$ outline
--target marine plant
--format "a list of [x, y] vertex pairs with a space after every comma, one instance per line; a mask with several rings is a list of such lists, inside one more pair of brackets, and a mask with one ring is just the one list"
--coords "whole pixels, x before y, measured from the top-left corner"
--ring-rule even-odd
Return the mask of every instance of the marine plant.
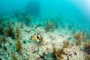
[[5, 37], [0, 36], [0, 44], [7, 42], [6, 41]]
[[33, 16], [29, 16], [31, 15], [29, 14], [25, 17], [27, 26], [31, 23], [29, 22], [31, 21]]
[[84, 60], [90, 60], [90, 54], [86, 56]]
[[86, 33], [84, 36], [83, 33], [79, 31], [76, 35], [75, 33], [73, 37], [74, 37], [75, 40], [76, 38], [76, 45], [81, 45], [82, 41], [86, 40]]
[[20, 40], [17, 40], [16, 47], [17, 52], [21, 55], [22, 51], [22, 44]]
[[3, 34], [4, 24], [4, 22], [2, 22], [0, 26], [0, 34]]
[[15, 35], [15, 37], [18, 41], [20, 38], [20, 27], [19, 29], [20, 24], [18, 24], [17, 28], [16, 26]]
[[72, 31], [72, 34], [75, 34], [76, 33], [76, 29], [75, 27]]
[[83, 31], [83, 35], [84, 35], [88, 32], [87, 31], [85, 28]]
[[45, 29], [48, 33], [50, 31], [54, 31], [55, 29], [54, 22], [49, 23], [51, 22], [49, 21], [48, 19], [45, 27]]
[[0, 24], [6, 20], [8, 18], [2, 17], [0, 17]]
[[14, 38], [14, 26], [13, 28], [12, 23], [11, 20], [8, 24], [8, 25], [7, 29], [4, 29], [4, 33], [6, 36], [10, 36], [10, 37]]
[[70, 43], [68, 39], [67, 41], [63, 41], [64, 46], [63, 47], [65, 48], [69, 48], [70, 47]]
[[90, 40], [90, 32], [88, 35], [88, 39]]
[[59, 47], [58, 51], [54, 46], [53, 49], [53, 54], [56, 58], [58, 60], [62, 60], [63, 59], [63, 55], [67, 55], [66, 54], [64, 50], [64, 48], [60, 49]]
[[83, 43], [83, 46], [85, 51], [90, 50], [90, 40], [88, 40], [88, 41]]
[[18, 60], [14, 53], [11, 51], [12, 60]]

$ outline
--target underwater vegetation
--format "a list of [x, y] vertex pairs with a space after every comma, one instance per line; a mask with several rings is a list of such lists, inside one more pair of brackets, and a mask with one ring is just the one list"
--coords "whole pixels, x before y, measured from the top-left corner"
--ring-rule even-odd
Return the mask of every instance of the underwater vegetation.
[[[50, 17], [44, 16], [43, 18], [43, 15], [41, 16], [38, 15], [41, 13], [41, 9], [40, 2], [35, 0], [34, 2], [33, 0], [29, 2], [28, 3], [26, 6], [25, 12], [21, 12], [17, 10], [12, 14], [9, 16], [8, 14], [8, 18], [2, 17], [0, 19], [0, 60], [65, 60], [79, 60], [83, 58], [85, 56], [85, 60], [90, 60], [90, 31], [87, 31], [85, 28], [83, 32], [83, 30], [84, 26], [82, 29], [76, 24], [70, 24], [73, 22], [67, 23], [66, 20], [62, 19], [62, 17], [56, 17], [48, 16]], [[2, 55], [3, 59], [1, 59], [1, 52], [4, 52], [4, 50], [8, 58], [4, 58], [6, 56]], [[77, 34], [77, 32], [79, 29], [80, 31]], [[74, 35], [73, 37], [71, 36]], [[84, 55], [85, 53], [86, 55]], [[46, 20], [47, 19], [49, 20]]]
[[12, 60], [19, 60], [17, 58], [11, 50], [11, 52]]
[[63, 41], [64, 46], [63, 47], [65, 48], [69, 48], [70, 47], [70, 43], [68, 39], [67, 41]]
[[75, 33], [73, 37], [74, 37], [75, 40], [76, 38], [76, 45], [81, 45], [82, 41], [86, 40], [86, 33], [84, 36], [83, 33], [79, 31], [76, 35]]
[[4, 22], [2, 22], [0, 26], [0, 34], [3, 34], [4, 24]]
[[10, 36], [10, 37], [14, 38], [14, 28], [11, 21], [8, 23], [7, 29], [4, 29], [4, 33], [6, 36]]
[[29, 16], [31, 15], [30, 14], [26, 15], [26, 18], [25, 16], [27, 26], [31, 25], [30, 24], [30, 20], [31, 21], [33, 16]]
[[90, 60], [90, 54], [86, 56], [84, 60]]
[[15, 33], [15, 37], [18, 41], [20, 38], [20, 22], [16, 28]]
[[88, 40], [88, 41], [83, 43], [84, 50], [89, 56], [90, 52], [90, 40]]
[[65, 51], [64, 53], [64, 48], [60, 49], [59, 47], [58, 51], [54, 46], [53, 48], [53, 53], [57, 60], [62, 60], [64, 57], [61, 55], [66, 55]]
[[45, 27], [45, 29], [48, 33], [50, 31], [54, 31], [55, 29], [54, 22], [52, 20], [51, 24], [49, 20], [48, 19]]
[[0, 45], [5, 43], [6, 41], [6, 39], [2, 36], [0, 36]]
[[17, 51], [21, 56], [22, 52], [22, 44], [20, 40], [17, 40], [16, 47]]

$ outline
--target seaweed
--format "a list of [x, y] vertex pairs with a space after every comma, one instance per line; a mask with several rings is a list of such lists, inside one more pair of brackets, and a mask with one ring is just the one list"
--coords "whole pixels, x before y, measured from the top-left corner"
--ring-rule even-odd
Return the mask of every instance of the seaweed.
[[20, 38], [20, 30], [19, 25], [21, 24], [18, 24], [17, 28], [16, 26], [15, 35], [15, 37], [18, 41]]
[[90, 41], [90, 33], [87, 33], [87, 39], [89, 39]]
[[45, 29], [48, 33], [50, 31], [54, 31], [55, 29], [54, 22], [50, 23], [48, 19], [45, 27]]
[[11, 51], [12, 60], [18, 60], [14, 53]]
[[0, 26], [0, 34], [3, 34], [4, 24], [4, 22], [2, 22]]
[[20, 40], [17, 40], [16, 47], [17, 52], [21, 55], [22, 51], [22, 44]]
[[30, 24], [30, 20], [31, 21], [33, 16], [30, 16], [29, 14], [25, 17], [27, 26]]
[[64, 53], [64, 48], [60, 49], [60, 47], [57, 51], [55, 47], [53, 47], [53, 55], [57, 58], [55, 59], [59, 60], [63, 59], [63, 56], [61, 55], [66, 55], [65, 51]]
[[85, 51], [90, 49], [90, 41], [88, 39], [88, 41], [83, 43], [83, 46]]
[[82, 41], [86, 40], [86, 33], [84, 36], [83, 33], [79, 31], [76, 35], [75, 33], [73, 37], [74, 37], [75, 40], [76, 38], [76, 45], [81, 45]]
[[75, 27], [72, 31], [72, 34], [75, 34], [76, 30], [76, 29]]
[[8, 18], [2, 17], [0, 17], [0, 24], [6, 20]]
[[90, 54], [86, 56], [84, 60], [90, 60]]
[[8, 25], [7, 29], [4, 29], [4, 33], [6, 36], [10, 36], [10, 37], [14, 38], [14, 28], [12, 27], [12, 23], [11, 20], [8, 24]]
[[7, 42], [6, 41], [5, 37], [0, 36], [0, 44]]
[[69, 48], [70, 47], [70, 43], [68, 39], [67, 41], [63, 41], [64, 46], [63, 47], [65, 48]]

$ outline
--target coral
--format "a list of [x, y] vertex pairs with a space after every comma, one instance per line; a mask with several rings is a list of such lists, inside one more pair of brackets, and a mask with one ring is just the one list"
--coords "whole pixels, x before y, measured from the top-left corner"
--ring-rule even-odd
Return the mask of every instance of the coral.
[[86, 38], [86, 33], [85, 35], [81, 34], [83, 33], [79, 31], [78, 34], [74, 34], [73, 38], [74, 37], [75, 40], [76, 38], [76, 45], [81, 45], [82, 41], [84, 41]]
[[50, 31], [54, 31], [55, 29], [54, 22], [50, 23], [49, 20], [48, 20], [46, 24], [45, 30], [48, 32]]
[[64, 46], [63, 47], [65, 48], [69, 48], [70, 47], [70, 43], [68, 39], [67, 41], [63, 41]]
[[4, 24], [4, 22], [2, 22], [0, 26], [0, 34], [3, 34]]
[[21, 55], [22, 51], [22, 44], [20, 40], [17, 40], [16, 47], [17, 50], [20, 55]]
[[88, 41], [83, 43], [84, 49], [85, 51], [90, 49], [90, 40], [88, 40]]
[[66, 55], [65, 51], [64, 53], [64, 48], [60, 49], [60, 47], [57, 51], [55, 47], [53, 47], [53, 53], [57, 60], [59, 60], [63, 59], [63, 56], [61, 55]]
[[14, 28], [12, 27], [12, 23], [11, 20], [8, 24], [8, 28], [6, 29], [4, 29], [4, 33], [6, 36], [10, 36], [10, 37], [14, 38]]

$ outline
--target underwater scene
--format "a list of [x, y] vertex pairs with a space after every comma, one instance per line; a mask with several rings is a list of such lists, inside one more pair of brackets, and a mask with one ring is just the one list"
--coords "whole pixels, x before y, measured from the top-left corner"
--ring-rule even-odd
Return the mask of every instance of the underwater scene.
[[90, 0], [0, 0], [0, 60], [90, 60]]

